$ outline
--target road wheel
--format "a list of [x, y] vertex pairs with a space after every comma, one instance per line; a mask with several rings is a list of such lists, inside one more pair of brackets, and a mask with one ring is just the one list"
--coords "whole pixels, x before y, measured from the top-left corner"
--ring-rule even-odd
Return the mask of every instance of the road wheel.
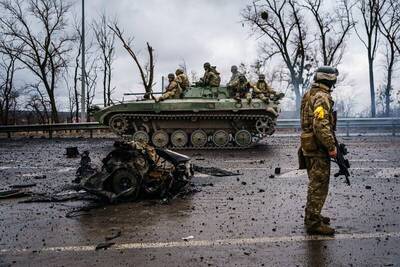
[[224, 130], [217, 130], [213, 135], [213, 143], [218, 147], [222, 147], [227, 145], [229, 141], [229, 133]]
[[198, 130], [193, 131], [191, 135], [191, 142], [194, 147], [202, 147], [206, 145], [207, 141], [207, 134], [202, 130], [198, 129]]
[[249, 146], [252, 142], [252, 136], [250, 132], [246, 130], [239, 130], [235, 135], [235, 141], [237, 145], [241, 147], [245, 147]]
[[182, 147], [186, 146], [186, 145], [188, 141], [188, 136], [186, 132], [182, 130], [175, 130], [171, 135], [171, 143], [176, 147]]
[[148, 143], [150, 139], [148, 134], [146, 133], [148, 132], [142, 131], [138, 131], [133, 134], [133, 141], [139, 142]]
[[168, 133], [163, 130], [157, 130], [152, 136], [152, 141], [153, 145], [159, 148], [166, 147], [169, 142], [169, 138]]

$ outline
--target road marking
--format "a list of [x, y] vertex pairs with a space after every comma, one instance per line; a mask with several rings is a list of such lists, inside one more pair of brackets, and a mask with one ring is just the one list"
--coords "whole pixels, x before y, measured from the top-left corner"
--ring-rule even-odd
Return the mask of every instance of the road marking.
[[[382, 238], [400, 238], [400, 232], [388, 232], [386, 233], [383, 232], [379, 233], [366, 233], [344, 234], [338, 234], [333, 237], [327, 236], [308, 235], [272, 237], [246, 238], [212, 240], [164, 242], [144, 243], [133, 243], [117, 244], [109, 248], [109, 250], [120, 250], [143, 249], [166, 248], [178, 248], [201, 247], [215, 247], [222, 246], [243, 245], [266, 244], [271, 243], [288, 242], [296, 243], [294, 242], [317, 241], [351, 240]], [[30, 253], [34, 251], [39, 252], [76, 252], [95, 251], [96, 247], [95, 245], [89, 245], [87, 246], [75, 246], [53, 247], [49, 247], [36, 250], [28, 249], [1, 249], [0, 252], [2, 254], [10, 253], [14, 254], [23, 253]]]
[[[350, 170], [377, 170], [375, 171], [384, 170], [397, 170], [400, 168], [398, 167], [355, 167], [351, 167]], [[247, 168], [227, 168], [225, 169], [231, 171], [244, 170], [273, 170], [273, 168], [269, 167], [251, 167]], [[290, 172], [283, 173], [281, 176], [284, 174], [291, 172], [298, 171], [303, 171], [296, 168], [283, 168], [283, 170], [287, 170]], [[331, 169], [333, 170], [337, 170], [339, 169], [335, 166]]]
[[230, 163], [239, 163], [237, 162], [244, 163], [258, 163], [261, 161], [259, 160], [241, 160], [237, 159], [239, 160], [226, 160], [223, 162]]
[[388, 162], [388, 160], [384, 159], [351, 159], [350, 162]]

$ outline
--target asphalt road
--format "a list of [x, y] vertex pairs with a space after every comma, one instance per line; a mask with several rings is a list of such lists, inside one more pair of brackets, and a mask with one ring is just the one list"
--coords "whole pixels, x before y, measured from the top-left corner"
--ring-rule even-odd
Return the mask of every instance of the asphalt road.
[[[203, 166], [213, 166], [243, 174], [238, 176], [218, 177], [196, 173], [192, 183], [200, 191], [182, 198], [176, 198], [168, 206], [150, 199], [139, 202], [105, 206], [80, 213], [70, 219], [66, 216], [71, 210], [91, 205], [91, 201], [74, 201], [55, 203], [19, 203], [22, 199], [0, 200], [0, 266], [247, 266], [400, 266], [400, 137], [358, 137], [342, 138], [349, 146], [352, 169], [352, 186], [347, 186], [342, 179], [331, 177], [330, 191], [323, 215], [330, 216], [338, 234], [332, 238], [306, 235], [303, 225], [303, 212], [306, 195], [307, 177], [304, 172], [297, 170], [298, 137], [273, 137], [265, 144], [248, 150], [234, 151], [181, 151], [192, 156], [194, 163]], [[74, 177], [80, 159], [67, 159], [64, 154], [66, 146], [76, 146], [82, 151], [88, 149], [96, 162], [111, 150], [112, 140], [96, 139], [63, 139], [57, 140], [25, 139], [12, 141], [0, 139], [0, 188], [4, 189], [13, 184], [37, 183], [28, 190], [37, 193], [69, 192], [66, 188]], [[115, 236], [110, 242], [116, 243], [107, 249], [94, 250], [96, 246]], [[281, 167], [281, 175], [273, 175], [276, 167]]]

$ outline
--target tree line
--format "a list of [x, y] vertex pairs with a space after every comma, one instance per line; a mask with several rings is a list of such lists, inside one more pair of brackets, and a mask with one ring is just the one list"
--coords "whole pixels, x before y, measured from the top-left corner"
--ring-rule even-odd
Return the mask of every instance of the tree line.
[[[150, 56], [150, 64], [141, 65], [132, 47], [132, 39], [125, 40], [119, 27], [116, 19], [108, 18], [105, 14], [101, 14], [98, 18], [90, 22], [88, 44], [83, 52], [81, 26], [77, 19], [71, 20], [72, 14], [72, 3], [64, 0], [0, 0], [0, 124], [16, 123], [15, 114], [18, 109], [28, 111], [36, 117], [36, 121], [43, 123], [60, 122], [59, 109], [60, 104], [57, 98], [57, 90], [63, 89], [68, 91], [68, 120], [73, 121], [79, 121], [82, 76], [81, 55], [85, 52], [86, 58], [84, 81], [86, 89], [86, 107], [92, 107], [95, 96], [101, 94], [103, 99], [102, 103], [105, 107], [113, 104], [113, 93], [116, 89], [112, 86], [113, 64], [115, 59], [116, 39], [120, 40], [137, 64], [147, 92], [152, 91], [154, 66], [152, 47], [147, 43]], [[29, 73], [35, 82], [21, 85], [16, 83], [16, 76], [18, 72]], [[101, 83], [101, 92], [96, 88]]]

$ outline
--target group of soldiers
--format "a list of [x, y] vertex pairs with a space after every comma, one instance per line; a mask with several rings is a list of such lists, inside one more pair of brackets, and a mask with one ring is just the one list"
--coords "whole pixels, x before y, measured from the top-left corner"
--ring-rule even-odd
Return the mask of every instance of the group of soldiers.
[[265, 74], [259, 74], [257, 84], [252, 84], [248, 81], [244, 74], [239, 72], [237, 66], [233, 65], [231, 68], [232, 75], [227, 87], [232, 89], [234, 93], [234, 99], [239, 101], [243, 98], [245, 98], [249, 104], [253, 98], [257, 98], [267, 103], [271, 100], [278, 100], [282, 98], [285, 94], [278, 93], [269, 86], [265, 80]]
[[184, 72], [182, 69], [178, 68], [175, 72], [175, 74], [173, 73], [168, 74], [168, 79], [169, 83], [164, 94], [160, 97], [155, 99], [156, 103], [162, 101], [166, 99], [177, 98], [181, 98], [184, 92], [190, 85], [188, 77]]
[[[275, 92], [266, 82], [264, 74], [260, 74], [256, 84], [251, 84], [243, 74], [239, 72], [237, 66], [233, 65], [231, 68], [232, 75], [227, 85], [228, 89], [232, 90], [234, 99], [239, 102], [243, 99], [246, 99], [249, 104], [253, 98], [257, 98], [267, 103], [271, 100], [275, 100], [276, 101], [282, 98], [284, 94]], [[162, 101], [166, 99], [176, 98], [180, 98], [190, 85], [188, 77], [182, 69], [177, 69], [175, 74], [171, 73], [168, 76], [169, 83], [164, 94], [160, 97], [156, 99], [156, 102]], [[215, 66], [211, 66], [207, 61], [203, 66], [205, 71], [203, 76], [200, 80], [198, 84], [202, 86], [215, 87], [219, 87], [221, 82], [221, 77]]]

